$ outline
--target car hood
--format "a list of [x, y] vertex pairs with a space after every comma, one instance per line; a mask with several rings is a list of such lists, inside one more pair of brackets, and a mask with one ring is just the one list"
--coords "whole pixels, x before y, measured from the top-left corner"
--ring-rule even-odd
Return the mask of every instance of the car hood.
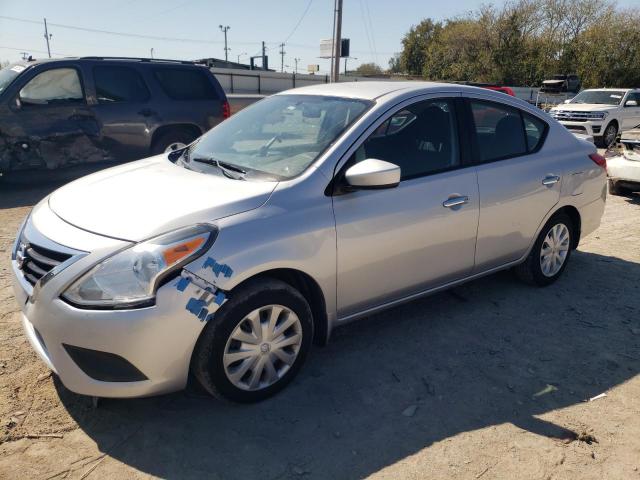
[[554, 111], [577, 111], [582, 112], [603, 111], [614, 110], [619, 107], [611, 105], [593, 104], [579, 104], [569, 103], [567, 104], [563, 104], [559, 106], [552, 109]]
[[164, 154], [99, 172], [77, 180], [55, 191], [49, 198], [49, 207], [63, 220], [82, 229], [98, 234], [130, 241], [139, 241], [180, 227], [211, 221], [257, 208], [266, 202], [277, 183], [234, 180], [215, 174], [198, 173], [173, 164]]

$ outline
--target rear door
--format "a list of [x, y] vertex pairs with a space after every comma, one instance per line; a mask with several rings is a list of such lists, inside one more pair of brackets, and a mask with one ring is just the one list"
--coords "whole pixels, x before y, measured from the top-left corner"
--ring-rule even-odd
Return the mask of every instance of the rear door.
[[151, 97], [148, 87], [136, 67], [110, 64], [105, 62], [92, 64], [89, 68], [94, 87], [92, 108], [102, 127], [101, 143], [109, 155], [110, 159], [118, 161], [132, 160], [142, 158], [148, 155], [155, 112], [150, 102]]
[[76, 65], [55, 63], [42, 68], [35, 68], [12, 86], [16, 90], [10, 97], [10, 109], [13, 113], [9, 128], [5, 129], [4, 133], [10, 154], [11, 169], [46, 167], [52, 169], [62, 166], [84, 163], [102, 159], [105, 153], [99, 147], [99, 127], [93, 114], [87, 104], [84, 89], [84, 82], [80, 70]]
[[548, 125], [541, 118], [507, 105], [470, 96], [467, 105], [474, 147], [473, 156], [477, 169], [480, 198], [480, 211], [475, 260], [475, 271], [480, 272], [517, 260], [525, 253], [541, 221], [559, 200], [562, 177], [559, 158], [551, 152], [545, 151], [543, 147]]
[[454, 98], [430, 98], [406, 104], [373, 125], [367, 138], [358, 145], [344, 169], [367, 158], [385, 160], [401, 167], [401, 181], [397, 187], [388, 189], [348, 191], [334, 195], [333, 200], [337, 234], [337, 267], [338, 315], [343, 318], [362, 311], [469, 275], [473, 267], [478, 215], [478, 188], [475, 168], [464, 163], [458, 140], [457, 103]]

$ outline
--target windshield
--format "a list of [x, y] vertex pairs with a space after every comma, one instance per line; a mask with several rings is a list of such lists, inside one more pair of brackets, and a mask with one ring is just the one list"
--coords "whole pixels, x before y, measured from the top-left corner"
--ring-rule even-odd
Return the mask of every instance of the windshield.
[[187, 153], [191, 165], [199, 160], [198, 169], [215, 169], [215, 162], [246, 171], [249, 180], [253, 173], [283, 179], [291, 178], [301, 173], [357, 119], [373, 102], [354, 99], [308, 95], [276, 95], [262, 100], [227, 119], [202, 137]]
[[0, 94], [4, 91], [25, 67], [18, 64], [13, 64], [15, 65], [10, 65], [0, 70]]
[[580, 93], [573, 98], [570, 103], [579, 104], [592, 104], [615, 105], [619, 105], [624, 97], [625, 91], [589, 91], [587, 90]]

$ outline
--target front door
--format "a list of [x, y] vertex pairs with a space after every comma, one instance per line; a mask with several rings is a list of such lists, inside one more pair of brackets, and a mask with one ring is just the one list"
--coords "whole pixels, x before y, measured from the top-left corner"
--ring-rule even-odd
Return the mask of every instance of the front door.
[[87, 106], [79, 71], [75, 67], [67, 66], [47, 69], [36, 74], [27, 80], [11, 103], [11, 110], [14, 116], [11, 127], [5, 130], [6, 140], [8, 144], [11, 157], [11, 165], [13, 169], [45, 167], [49, 169], [103, 159], [103, 153], [98, 145], [99, 127], [92, 112]]
[[464, 277], [472, 271], [478, 218], [478, 188], [475, 168], [462, 165], [458, 137], [455, 100], [435, 98], [407, 104], [379, 122], [375, 129], [358, 147], [346, 167], [368, 158], [384, 160], [400, 166], [402, 174], [399, 186], [390, 189], [350, 191], [333, 197], [337, 234], [337, 286], [338, 316], [344, 318], [373, 307]]
[[543, 145], [547, 124], [538, 117], [501, 103], [491, 102], [471, 98], [469, 102], [472, 115], [471, 123], [476, 145], [474, 160], [479, 164], [477, 168], [480, 194], [480, 213], [475, 263], [477, 271], [485, 271], [519, 259], [527, 250], [542, 220], [559, 200], [563, 173], [561, 169], [563, 152], [545, 152]]

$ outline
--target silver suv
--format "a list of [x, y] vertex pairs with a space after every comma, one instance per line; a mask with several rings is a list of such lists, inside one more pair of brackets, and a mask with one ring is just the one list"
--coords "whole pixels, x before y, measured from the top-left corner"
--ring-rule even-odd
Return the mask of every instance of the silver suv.
[[557, 122], [519, 99], [474, 87], [419, 82], [357, 82], [300, 88], [266, 98], [227, 120], [186, 148], [93, 174], [65, 186], [38, 204], [20, 229], [12, 257], [15, 293], [22, 310], [24, 328], [34, 349], [70, 390], [95, 397], [135, 397], [183, 389], [190, 371], [210, 393], [243, 402], [261, 400], [283, 388], [297, 374], [313, 343], [324, 344], [335, 327], [368, 314], [512, 266], [520, 277], [535, 285], [549, 285], [561, 275], [581, 237], [598, 228], [605, 203], [606, 164], [593, 145], [577, 139]]

